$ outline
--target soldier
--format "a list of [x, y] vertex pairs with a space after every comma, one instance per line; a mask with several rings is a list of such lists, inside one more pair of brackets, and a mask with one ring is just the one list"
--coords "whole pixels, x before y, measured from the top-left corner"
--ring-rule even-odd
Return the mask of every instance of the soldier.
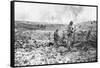
[[56, 31], [54, 33], [54, 40], [55, 46], [58, 46], [59, 40], [58, 29], [56, 29]]
[[69, 51], [71, 48], [71, 44], [73, 40], [72, 35], [73, 37], [73, 21], [70, 21], [70, 22], [67, 29], [67, 44]]
[[68, 38], [72, 37], [73, 29], [73, 22], [71, 20], [69, 26], [68, 24], [67, 34]]
[[48, 39], [50, 42], [51, 38], [50, 35], [51, 37], [51, 33], [49, 31], [48, 35]]

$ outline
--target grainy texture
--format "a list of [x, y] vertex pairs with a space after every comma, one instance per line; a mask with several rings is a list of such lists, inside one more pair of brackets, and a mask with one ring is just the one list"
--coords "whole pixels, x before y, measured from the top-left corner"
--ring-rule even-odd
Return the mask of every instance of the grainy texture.
[[18, 66], [37, 65], [52, 64], [65, 63], [70, 63], [92, 62], [96, 62], [97, 60], [97, 28], [96, 11], [96, 7], [83, 6], [65, 5], [44, 4], [30, 3], [17, 3], [19, 2], [15, 3], [15, 33], [14, 52], [15, 60], [14, 58], [15, 65], [13, 66]]

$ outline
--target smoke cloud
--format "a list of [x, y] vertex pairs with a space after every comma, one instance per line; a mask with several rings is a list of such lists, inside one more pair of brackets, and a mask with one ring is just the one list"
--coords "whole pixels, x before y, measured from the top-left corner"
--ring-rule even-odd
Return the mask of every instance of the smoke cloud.
[[58, 24], [56, 23], [63, 24], [68, 24], [70, 20], [71, 22], [71, 20], [75, 22], [76, 22], [76, 23], [81, 21], [81, 22], [83, 21], [96, 20], [96, 7], [89, 7], [81, 6], [65, 5], [59, 5], [49, 4], [45, 4], [29, 3], [15, 3], [15, 20], [26, 21], [31, 21], [47, 24], [47, 23]]
[[45, 20], [51, 22], [66, 22], [66, 20], [69, 21], [67, 20], [71, 21], [69, 20], [77, 21], [77, 18], [79, 14], [83, 11], [83, 7], [77, 6], [67, 6], [63, 5], [65, 6], [54, 6], [54, 7], [51, 11], [50, 9], [42, 13], [41, 18], [41, 20]]

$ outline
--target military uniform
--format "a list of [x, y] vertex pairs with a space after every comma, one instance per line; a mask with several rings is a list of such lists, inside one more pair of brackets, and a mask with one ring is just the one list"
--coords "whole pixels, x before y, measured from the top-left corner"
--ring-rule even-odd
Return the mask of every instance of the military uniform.
[[[70, 22], [70, 24], [67, 26], [67, 46], [69, 50], [71, 49], [72, 43], [73, 42], [73, 22]], [[72, 24], [71, 24], [72, 23]]]

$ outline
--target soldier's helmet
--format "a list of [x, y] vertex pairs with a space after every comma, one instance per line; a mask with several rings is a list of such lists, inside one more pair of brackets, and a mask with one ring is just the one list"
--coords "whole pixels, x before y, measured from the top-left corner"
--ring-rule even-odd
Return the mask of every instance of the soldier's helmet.
[[70, 21], [70, 25], [73, 25], [73, 21]]
[[58, 32], [58, 29], [56, 29], [56, 32]]

